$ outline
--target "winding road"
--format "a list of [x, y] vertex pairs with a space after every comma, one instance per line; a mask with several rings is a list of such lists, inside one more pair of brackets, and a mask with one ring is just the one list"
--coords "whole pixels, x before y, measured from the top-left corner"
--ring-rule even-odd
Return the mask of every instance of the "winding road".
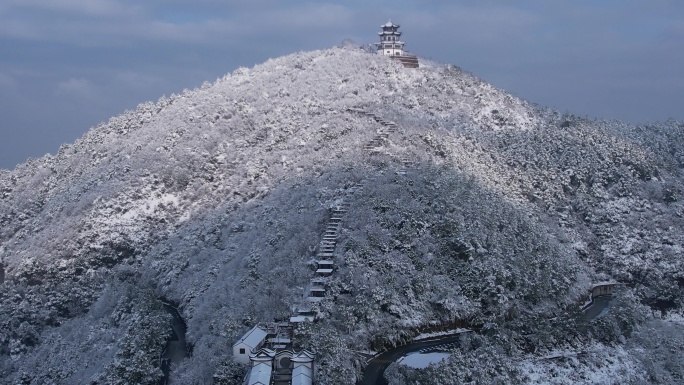
[[386, 368], [391, 364], [407, 354], [423, 350], [429, 348], [436, 348], [443, 345], [453, 344], [458, 342], [463, 333], [453, 335], [437, 337], [433, 339], [423, 340], [400, 346], [377, 355], [370, 360], [364, 371], [363, 379], [356, 384], [358, 385], [389, 385], [383, 375]]
[[[372, 358], [364, 370], [363, 378], [356, 385], [389, 385], [384, 376], [384, 372], [388, 366], [402, 357], [415, 352], [430, 348], [436, 348], [440, 346], [458, 343], [460, 337], [463, 333], [453, 335], [436, 337], [431, 339], [418, 341], [389, 350], [379, 354]], [[609, 309], [612, 296], [601, 296], [593, 299], [592, 303], [588, 307], [584, 309], [584, 318], [590, 321], [600, 317]]]

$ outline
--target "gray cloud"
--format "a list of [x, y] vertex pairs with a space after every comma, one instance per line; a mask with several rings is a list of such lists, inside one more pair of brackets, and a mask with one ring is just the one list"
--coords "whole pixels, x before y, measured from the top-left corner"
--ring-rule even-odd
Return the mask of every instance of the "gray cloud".
[[39, 12], [49, 12], [52, 16], [56, 13], [67, 14], [79, 16], [106, 18], [128, 16], [132, 16], [140, 12], [144, 8], [134, 3], [126, 3], [121, 1], [109, 0], [15, 0], [11, 2], [15, 7], [27, 9]]
[[0, 73], [0, 87], [4, 88], [8, 88], [12, 87], [16, 85], [16, 81], [15, 80], [11, 75], [3, 73]]

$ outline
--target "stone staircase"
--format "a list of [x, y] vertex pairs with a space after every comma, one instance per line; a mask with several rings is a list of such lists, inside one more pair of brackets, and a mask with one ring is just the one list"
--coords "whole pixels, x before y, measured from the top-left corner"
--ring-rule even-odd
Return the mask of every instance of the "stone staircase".
[[[303, 302], [293, 308], [293, 314], [288, 322], [286, 322], [288, 330], [287, 337], [294, 337], [297, 325], [304, 322], [314, 322], [317, 317], [317, 304], [326, 299], [327, 286], [336, 269], [336, 248], [342, 226], [342, 222], [350, 207], [349, 203], [345, 202], [344, 198], [340, 198], [335, 205], [330, 208], [329, 217], [316, 249], [314, 274], [305, 290]], [[349, 108], [347, 112], [359, 113], [371, 118], [380, 125], [371, 141], [365, 144], [362, 148], [370, 155], [386, 154], [392, 156], [399, 165], [395, 172], [399, 175], [406, 175], [411, 168], [415, 166], [415, 162], [404, 156], [400, 158], [387, 153], [390, 135], [396, 133], [398, 129], [397, 124], [365, 110], [361, 108]], [[273, 373], [271, 380], [273, 385], [290, 384], [292, 380], [292, 370], [280, 370]], [[355, 188], [363, 188], [359, 183], [350, 185]], [[287, 345], [280, 345], [285, 349], [292, 346], [291, 342]], [[259, 135], [258, 140], [264, 140], [265, 136]], [[274, 344], [274, 351], [279, 350]]]
[[[385, 148], [389, 141], [390, 134], [395, 134], [398, 130], [398, 125], [394, 122], [383, 118], [362, 108], [354, 107], [347, 110], [347, 111], [367, 116], [373, 119], [373, 120], [381, 125], [376, 134], [371, 141], [365, 144], [363, 148], [371, 155], [377, 155], [384, 154], [392, 156], [391, 154], [388, 154]], [[400, 163], [400, 167], [396, 170], [396, 174], [401, 175], [406, 175], [411, 168], [414, 168], [416, 163], [405, 156], [400, 158], [393, 156]]]
[[295, 323], [306, 322], [316, 320], [315, 312], [312, 306], [324, 300], [328, 281], [335, 271], [335, 252], [343, 218], [348, 211], [350, 205], [342, 199], [330, 209], [330, 215], [323, 233], [317, 247], [314, 276], [310, 279], [309, 284], [305, 292], [305, 299], [307, 304], [295, 307], [295, 315], [291, 317], [290, 322]]
[[388, 143], [388, 139], [391, 133], [396, 132], [398, 126], [394, 122], [385, 120], [382, 118], [372, 113], [361, 110], [355, 110], [349, 109], [355, 112], [360, 112], [370, 117], [382, 126], [377, 132], [373, 139], [368, 143], [364, 145], [364, 150], [369, 152], [373, 155], [382, 153], [382, 148]]
[[398, 61], [406, 68], [419, 68], [419, 62], [417, 56], [413, 55], [405, 54], [404, 55], [390, 56], [393, 60], [397, 60]]

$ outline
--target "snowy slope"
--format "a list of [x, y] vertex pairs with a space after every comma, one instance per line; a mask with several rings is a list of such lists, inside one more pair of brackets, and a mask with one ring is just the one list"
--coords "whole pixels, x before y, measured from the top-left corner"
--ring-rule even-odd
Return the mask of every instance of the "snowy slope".
[[[228, 346], [257, 321], [287, 316], [312, 275], [314, 253], [332, 206], [342, 198], [351, 205], [338, 246], [339, 267], [320, 310], [323, 320], [301, 331], [300, 343], [319, 352], [317, 378], [321, 384], [351, 383], [362, 367], [362, 359], [350, 353], [400, 342], [431, 322], [465, 322], [489, 330], [484, 343], [499, 347], [506, 362], [535, 378], [556, 369], [531, 369], [524, 355], [599, 343], [609, 351], [615, 343], [616, 364], [639, 362], [639, 327], [663, 328], [646, 307], [681, 313], [684, 279], [681, 189], [682, 125], [673, 121], [646, 128], [563, 116], [518, 99], [453, 66], [432, 65], [416, 70], [405, 69], [389, 59], [350, 48], [292, 54], [248, 69], [243, 67], [209, 85], [142, 105], [90, 130], [80, 141], [62, 147], [56, 155], [30, 161], [0, 175], [0, 259], [6, 276], [0, 292], [0, 356], [0, 378], [7, 382], [44, 383], [50, 378], [58, 383], [156, 383], [162, 374], [156, 363], [170, 330], [160, 299], [177, 302], [186, 321], [193, 354], [171, 373], [175, 383], [230, 383], [242, 370], [232, 364]], [[614, 313], [596, 324], [583, 321], [577, 307], [592, 282], [611, 278], [627, 283]], [[376, 156], [363, 149], [378, 135], [379, 123], [349, 108], [360, 108], [399, 123], [399, 131], [389, 136]], [[665, 383], [683, 372], [673, 369], [659, 377]]]

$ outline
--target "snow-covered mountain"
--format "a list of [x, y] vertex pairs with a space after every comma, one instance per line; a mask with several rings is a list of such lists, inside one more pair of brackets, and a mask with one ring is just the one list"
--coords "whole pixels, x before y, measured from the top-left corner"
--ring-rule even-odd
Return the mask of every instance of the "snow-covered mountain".
[[[297, 344], [316, 351], [317, 384], [354, 384], [365, 360], [357, 352], [398, 344], [434, 323], [470, 325], [480, 330], [442, 364], [422, 371], [394, 366], [389, 374], [395, 383], [597, 383], [681, 383], [684, 379], [684, 320], [682, 314], [684, 288], [682, 174], [684, 163], [684, 124], [673, 121], [645, 126], [591, 120], [540, 108], [496, 88], [454, 66], [423, 62], [421, 69], [406, 69], [388, 58], [353, 49], [331, 49], [276, 58], [251, 69], [241, 68], [211, 84], [138, 107], [94, 128], [74, 144], [62, 146], [58, 153], [0, 172], [0, 382], [11, 384], [156, 384], [163, 376], [158, 362], [172, 328], [162, 300], [178, 304], [193, 353], [172, 370], [171, 381], [178, 384], [239, 383], [245, 369], [232, 362], [230, 345], [255, 322], [287, 317], [299, 302], [313, 273], [315, 253], [331, 209], [343, 201], [349, 205], [336, 251], [337, 270], [318, 309], [321, 320], [298, 329]], [[590, 322], [579, 311], [591, 284], [608, 279], [622, 283], [606, 315]], [[360, 110], [397, 122], [398, 130], [377, 140], [382, 126]], [[544, 360], [562, 351], [567, 358]]]

